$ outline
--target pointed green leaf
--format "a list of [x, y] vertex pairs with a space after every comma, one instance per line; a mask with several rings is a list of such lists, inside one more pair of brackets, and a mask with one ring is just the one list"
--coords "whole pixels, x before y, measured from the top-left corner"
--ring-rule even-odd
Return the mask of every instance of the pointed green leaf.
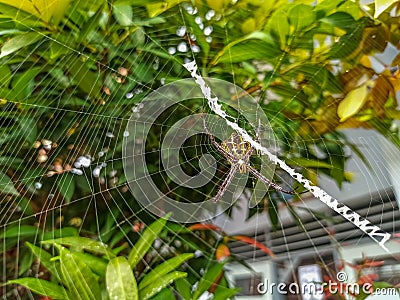
[[128, 26], [132, 25], [133, 11], [131, 6], [129, 5], [114, 5], [113, 8], [113, 14], [118, 23], [122, 26]]
[[76, 83], [82, 91], [93, 97], [97, 98], [101, 98], [101, 78], [99, 73], [96, 73], [91, 70], [86, 63], [86, 59], [83, 57], [79, 57], [69, 56], [63, 61], [69, 62], [65, 66], [71, 75], [72, 78]]
[[170, 214], [168, 214], [165, 218], [161, 218], [157, 220], [146, 228], [142, 235], [135, 245], [133, 246], [131, 251], [130, 251], [128, 259], [130, 264], [133, 269], [150, 248], [155, 240], [161, 232], [165, 225]]
[[172, 258], [157, 266], [142, 279], [139, 284], [139, 289], [141, 290], [142, 289], [153, 282], [157, 281], [157, 279], [174, 270], [178, 267], [183, 263], [194, 256], [194, 254], [190, 253], [185, 253]]
[[242, 288], [232, 288], [220, 287], [215, 291], [213, 299], [230, 299], [238, 293], [241, 289]]
[[133, 274], [133, 272], [126, 258], [120, 256], [110, 260], [110, 261], [107, 267], [106, 276], [106, 285], [108, 293], [110, 300], [134, 300], [139, 299], [138, 294], [138, 290], [136, 280]]
[[87, 266], [96, 274], [100, 276], [104, 276], [107, 266], [107, 260], [105, 259], [89, 253], [81, 252], [74, 252], [74, 255], [86, 263]]
[[88, 21], [83, 24], [78, 37], [77, 41], [80, 42], [84, 41], [91, 32], [98, 26], [99, 26], [99, 23], [102, 16], [103, 10], [103, 5], [100, 5], [100, 6], [93, 16], [90, 17]]
[[315, 22], [316, 16], [314, 12], [312, 7], [309, 5], [302, 4], [298, 4], [291, 8], [288, 12], [288, 16], [289, 22], [293, 29], [293, 31], [300, 31], [310, 26]]
[[0, 58], [4, 57], [15, 52], [36, 42], [45, 36], [43, 35], [45, 34], [40, 34], [36, 32], [28, 32], [23, 34], [15, 36], [6, 42], [5, 42], [1, 48], [1, 51]]
[[68, 251], [65, 247], [60, 246], [60, 262], [62, 275], [63, 279], [63, 283], [67, 286], [69, 291], [74, 299], [79, 300], [96, 300], [101, 299], [101, 292], [99, 284], [96, 279], [90, 268], [79, 258], [72, 252]]
[[23, 286], [38, 294], [49, 297], [53, 299], [68, 299], [66, 290], [62, 287], [52, 282], [36, 278], [21, 278], [17, 279], [8, 281], [8, 284], [18, 284]]
[[191, 285], [186, 278], [182, 278], [175, 281], [175, 286], [178, 293], [180, 297], [181, 297], [185, 300], [190, 300], [191, 298], [191, 290], [192, 286]]
[[9, 176], [1, 172], [0, 173], [0, 192], [7, 194], [16, 195], [14, 196], [19, 196], [19, 194], [17, 190], [15, 189], [14, 185]]
[[139, 299], [144, 300], [146, 300], [150, 298], [158, 293], [164, 288], [166, 287], [174, 281], [180, 278], [183, 278], [187, 276], [187, 273], [183, 272], [176, 271], [169, 273], [160, 278], [156, 281], [148, 285], [144, 288], [139, 291]]
[[110, 258], [116, 257], [108, 247], [108, 246], [101, 242], [93, 240], [89, 238], [76, 236], [78, 237], [67, 237], [56, 239], [47, 240], [40, 243], [45, 244], [59, 244], [71, 247], [78, 251], [79, 249], [88, 251], [99, 255], [103, 255]]
[[34, 226], [28, 225], [18, 225], [14, 226], [13, 226], [0, 233], [0, 239], [5, 238], [11, 238], [16, 237], [21, 238], [33, 236], [36, 236], [40, 230], [39, 228]]
[[194, 292], [192, 298], [192, 300], [196, 300], [206, 291], [207, 291], [216, 280], [223, 270], [224, 264], [220, 263], [216, 263], [209, 267], [205, 273], [202, 277], [198, 285], [196, 290]]
[[56, 262], [51, 260], [53, 256], [46, 251], [28, 242], [26, 242], [26, 244], [31, 251], [39, 260], [41, 265], [43, 266], [54, 275], [59, 278], [60, 274], [60, 273], [56, 266]]

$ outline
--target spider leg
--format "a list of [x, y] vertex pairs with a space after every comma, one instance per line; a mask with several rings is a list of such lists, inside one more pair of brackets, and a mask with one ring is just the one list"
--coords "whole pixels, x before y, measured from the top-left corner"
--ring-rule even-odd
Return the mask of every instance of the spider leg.
[[265, 184], [272, 187], [276, 190], [280, 192], [281, 192], [292, 195], [300, 194], [302, 194], [294, 190], [290, 191], [283, 188], [277, 184], [273, 182], [267, 178], [255, 169], [250, 165], [248, 163], [247, 168], [251, 174], [252, 173], [256, 178], [260, 180]]
[[215, 197], [212, 199], [215, 203], [219, 201], [222, 197], [223, 196], [234, 177], [239, 168], [239, 165], [235, 164], [237, 165], [232, 165], [231, 169], [230, 169], [228, 174], [224, 181], [221, 185]]

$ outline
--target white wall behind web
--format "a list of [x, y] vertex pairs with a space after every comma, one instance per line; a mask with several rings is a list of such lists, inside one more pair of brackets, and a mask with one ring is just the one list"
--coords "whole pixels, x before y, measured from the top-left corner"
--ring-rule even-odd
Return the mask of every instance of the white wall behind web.
[[[400, 152], [374, 130], [356, 129], [351, 129], [343, 131], [352, 143], [357, 145], [371, 165], [370, 170], [354, 152], [346, 165], [346, 170], [354, 174], [352, 183], [343, 183], [341, 190], [333, 180], [325, 176], [321, 176], [319, 184], [321, 188], [341, 202], [351, 206], [364, 201], [370, 201], [379, 197], [386, 197], [393, 187], [397, 190], [400, 196]], [[265, 214], [257, 215], [253, 216], [250, 220], [246, 221], [248, 200], [242, 197], [233, 211], [231, 219], [224, 214], [217, 217], [213, 222], [220, 226], [227, 232], [231, 234], [242, 233], [250, 234], [260, 228], [264, 228], [269, 225], [269, 217]], [[309, 194], [305, 194], [306, 200], [295, 205], [312, 209], [318, 211], [329, 211], [330, 209], [324, 204], [314, 197], [310, 198]], [[292, 217], [285, 209], [280, 209], [280, 219], [283, 224]]]

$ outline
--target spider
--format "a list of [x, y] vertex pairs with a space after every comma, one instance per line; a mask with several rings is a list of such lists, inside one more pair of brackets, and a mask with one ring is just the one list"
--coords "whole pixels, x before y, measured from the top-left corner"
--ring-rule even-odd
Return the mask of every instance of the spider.
[[[213, 200], [214, 202], [218, 202], [224, 194], [233, 179], [236, 172], [245, 173], [248, 171], [255, 177], [260, 180], [265, 184], [272, 187], [277, 191], [292, 195], [299, 194], [294, 190], [290, 191], [285, 189], [277, 184], [271, 181], [250, 165], [250, 159], [255, 150], [249, 142], [243, 140], [242, 136], [237, 133], [232, 133], [231, 136], [220, 144], [216, 141], [203, 120], [204, 122], [204, 128], [207, 135], [208, 135], [211, 142], [216, 148], [227, 160], [230, 163], [231, 167], [228, 174]], [[258, 142], [258, 137], [256, 139]]]

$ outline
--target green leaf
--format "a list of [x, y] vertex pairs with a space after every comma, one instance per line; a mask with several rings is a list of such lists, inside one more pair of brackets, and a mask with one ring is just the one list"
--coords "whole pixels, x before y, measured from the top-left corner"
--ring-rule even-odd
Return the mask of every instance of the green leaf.
[[28, 242], [26, 242], [26, 244], [31, 251], [39, 260], [41, 265], [43, 266], [54, 275], [59, 278], [60, 273], [56, 266], [55, 262], [51, 260], [53, 256], [46, 251]]
[[170, 215], [171, 214], [167, 214], [164, 218], [161, 218], [157, 220], [150, 225], [145, 230], [140, 238], [137, 242], [132, 248], [129, 254], [128, 261], [133, 269], [137, 264], [148, 251], [152, 245], [154, 241], [158, 236], [161, 232], [165, 225]]
[[23, 253], [21, 258], [19, 262], [18, 271], [18, 275], [21, 276], [30, 268], [34, 260], [34, 255], [30, 252], [23, 251], [22, 253]]
[[292, 164], [298, 166], [306, 168], [325, 168], [332, 169], [333, 167], [331, 164], [317, 160], [310, 159], [306, 158], [296, 157], [291, 158], [286, 159], [287, 164]]
[[34, 226], [28, 225], [17, 225], [10, 228], [9, 228], [0, 234], [0, 238], [10, 238], [17, 237], [22, 238], [26, 237], [35, 236], [38, 234], [39, 228]]
[[99, 23], [102, 17], [103, 9], [103, 4], [102, 4], [95, 13], [94, 15], [90, 17], [88, 21], [83, 24], [81, 29], [79, 33], [79, 36], [77, 40], [79, 43], [85, 40], [90, 33], [98, 26], [99, 26]]
[[75, 184], [73, 175], [68, 173], [64, 173], [64, 174], [59, 175], [59, 178], [57, 178], [57, 186], [60, 192], [64, 198], [67, 204], [68, 203], [69, 203], [72, 198], [74, 194], [75, 188]]
[[77, 236], [78, 235], [78, 231], [77, 228], [73, 227], [63, 227], [61, 228], [52, 230], [52, 231], [47, 232], [43, 232], [40, 238], [41, 242], [42, 241], [50, 239], [53, 239], [65, 237]]
[[300, 4], [292, 7], [288, 12], [288, 19], [291, 26], [293, 30], [290, 31], [295, 32], [297, 32], [302, 30], [310, 26], [315, 22], [316, 16], [314, 12], [312, 7], [310, 5]]
[[115, 3], [115, 5], [128, 5], [139, 6], [143, 6], [150, 3], [158, 2], [161, 0], [145, 0], [147, 1], [139, 0], [116, 0]]
[[348, 30], [350, 30], [354, 27], [356, 23], [354, 18], [349, 14], [344, 12], [337, 12], [335, 13], [330, 15], [320, 20], [321, 22], [332, 25], [332, 26], [337, 27]]
[[216, 291], [215, 290], [213, 299], [230, 299], [238, 293], [241, 289], [242, 288], [234, 288], [218, 287]]
[[165, 0], [159, 2], [147, 4], [146, 7], [149, 17], [152, 18], [157, 16], [162, 13], [179, 4], [182, 0]]
[[277, 56], [281, 53], [279, 49], [274, 45], [274, 41], [271, 36], [263, 32], [254, 32], [246, 36], [230, 43], [223, 48], [215, 57], [212, 62], [213, 66], [218, 63], [229, 62], [240, 62], [245, 61], [251, 59], [260, 59], [273, 58]]
[[12, 76], [10, 69], [8, 65], [1, 65], [0, 68], [0, 78], [2, 79], [0, 83], [0, 86], [4, 87], [8, 87], [9, 84], [11, 80]]
[[107, 260], [105, 260], [105, 259], [89, 253], [81, 252], [74, 252], [74, 255], [86, 263], [87, 265], [93, 272], [102, 277], [106, 273], [107, 265]]
[[65, 237], [63, 238], [46, 240], [41, 242], [43, 244], [59, 244], [68, 246], [73, 248], [77, 251], [81, 250], [85, 250], [99, 255], [104, 255], [109, 258], [113, 258], [116, 256], [112, 252], [108, 247], [108, 246], [101, 242], [93, 240], [89, 238], [76, 236], [78, 237]]
[[[156, 295], [151, 298], [151, 300], [176, 300], [177, 298], [175, 297], [173, 292], [171, 288], [164, 288]], [[216, 299], [218, 298], [213, 298]]]
[[21, 279], [9, 280], [7, 284], [18, 284], [23, 286], [38, 294], [49, 297], [53, 299], [68, 299], [66, 290], [62, 287], [52, 282], [36, 278], [19, 278]]
[[356, 29], [350, 31], [346, 34], [341, 37], [338, 42], [334, 43], [329, 52], [329, 57], [333, 59], [342, 59], [352, 54], [360, 45], [362, 38], [363, 31], [365, 26], [365, 19], [353, 23]]
[[128, 261], [124, 257], [120, 256], [110, 260], [110, 261], [107, 267], [106, 276], [106, 285], [108, 293], [110, 300], [132, 300], [139, 299], [138, 294], [138, 290], [136, 281], [131, 268]]
[[152, 283], [139, 291], [139, 299], [144, 300], [146, 300], [150, 298], [158, 293], [164, 288], [166, 287], [174, 281], [180, 278], [183, 278], [187, 276], [187, 273], [183, 272], [175, 271], [170, 273], [169, 273], [158, 279], [157, 281]]
[[175, 281], [175, 286], [178, 293], [184, 300], [190, 300], [191, 298], [191, 284], [184, 278], [182, 278]]
[[141, 280], [139, 284], [139, 289], [141, 290], [142, 289], [153, 282], [157, 281], [157, 279], [174, 270], [181, 265], [181, 264], [189, 259], [193, 258], [194, 254], [190, 253], [185, 253], [180, 255], [179, 255], [168, 260], [161, 264], [156, 267], [150, 272]]
[[220, 275], [223, 270], [224, 264], [220, 263], [215, 263], [209, 268], [207, 270], [204, 274], [199, 283], [196, 290], [194, 292], [192, 298], [193, 300], [197, 300], [205, 291], [207, 291]]
[[132, 25], [133, 11], [131, 6], [129, 5], [114, 5], [113, 8], [113, 14], [118, 23], [122, 26], [128, 26]]
[[287, 15], [287, 8], [288, 7], [284, 6], [281, 8], [276, 10], [269, 20], [267, 25], [267, 29], [270, 31], [272, 36], [277, 40], [278, 44], [278, 45], [283, 51], [286, 47], [286, 42], [290, 32], [290, 28]]
[[15, 189], [14, 185], [9, 176], [1, 172], [0, 171], [0, 190], [2, 193], [9, 194], [17, 196], [19, 196], [19, 194], [17, 190]]
[[65, 66], [71, 75], [73, 79], [82, 91], [86, 93], [90, 96], [97, 98], [101, 98], [101, 77], [99, 73], [95, 73], [90, 69], [86, 63], [86, 59], [82, 56], [78, 57], [70, 56], [64, 59], [65, 63], [66, 62]]
[[71, 294], [73, 299], [86, 300], [96, 300], [101, 299], [101, 291], [98, 283], [94, 275], [89, 267], [80, 259], [72, 252], [69, 251], [63, 247], [59, 245], [60, 255], [60, 262], [63, 280], [63, 283], [67, 286], [69, 291]]
[[1, 49], [1, 51], [0, 58], [4, 57], [15, 52], [36, 42], [42, 38], [44, 37], [44, 33], [40, 34], [36, 32], [28, 32], [14, 37], [4, 43]]
[[342, 122], [359, 112], [359, 111], [364, 105], [367, 99], [368, 91], [367, 82], [359, 87], [349, 92], [343, 100], [339, 103], [337, 112], [341, 122]]
[[24, 72], [19, 76], [15, 76], [13, 82], [12, 81], [12, 86], [14, 90], [18, 91], [16, 95], [20, 99], [22, 99], [31, 95], [33, 91], [33, 87], [32, 83], [34, 79], [39, 73], [47, 71], [46, 68], [40, 67], [35, 67], [29, 69]]
[[33, 144], [37, 138], [38, 133], [36, 124], [36, 120], [28, 116], [24, 116], [18, 119], [19, 123], [20, 133], [23, 138], [30, 144], [28, 145], [33, 145]]

